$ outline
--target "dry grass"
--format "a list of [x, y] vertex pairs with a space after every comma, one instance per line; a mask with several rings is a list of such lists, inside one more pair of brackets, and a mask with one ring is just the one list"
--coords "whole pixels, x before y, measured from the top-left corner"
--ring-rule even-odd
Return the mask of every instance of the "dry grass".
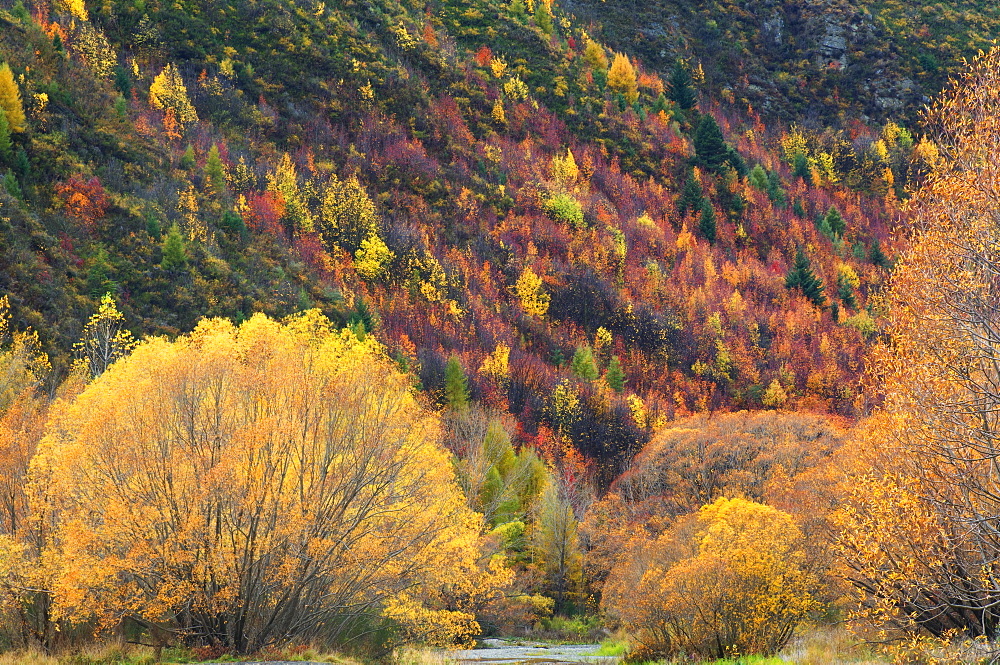
[[447, 657], [446, 653], [436, 650], [424, 648], [403, 648], [397, 650], [393, 655], [393, 661], [394, 665], [450, 665], [455, 662]]
[[3, 653], [0, 653], [0, 665], [60, 665], [57, 659], [35, 650], [21, 650]]
[[839, 665], [844, 664], [867, 665], [883, 665], [889, 661], [882, 658], [869, 646], [865, 644], [844, 627], [816, 627], [806, 629], [785, 648], [781, 655], [785, 659], [799, 665]]

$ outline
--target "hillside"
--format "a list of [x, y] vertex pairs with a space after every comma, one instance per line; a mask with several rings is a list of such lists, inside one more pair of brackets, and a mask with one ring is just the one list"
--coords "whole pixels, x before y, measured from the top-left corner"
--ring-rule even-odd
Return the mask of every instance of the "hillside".
[[473, 399], [516, 415], [519, 441], [557, 452], [563, 439], [603, 468], [605, 482], [660, 422], [698, 411], [793, 404], [845, 414], [855, 413], [863, 349], [874, 328], [865, 305], [886, 274], [898, 199], [927, 157], [910, 133], [894, 124], [854, 128], [853, 135], [803, 133], [719, 107], [697, 70], [678, 69], [667, 80], [597, 44], [563, 9], [463, 0], [419, 8], [393, 1], [305, 5], [269, 0], [257, 3], [6, 3], [0, 57], [11, 65], [29, 114], [25, 133], [15, 133], [6, 164], [4, 275], [16, 321], [39, 332], [49, 352], [62, 364], [101, 294], [113, 293], [135, 335], [184, 333], [203, 315], [243, 320], [259, 310], [277, 317], [316, 306], [339, 322], [376, 334], [433, 398], [445, 403], [445, 365], [455, 357], [465, 372]]
[[678, 57], [702, 65], [711, 94], [727, 98], [741, 108], [752, 107], [768, 117], [819, 128], [826, 126], [848, 127], [857, 121], [882, 123], [891, 120], [914, 126], [921, 108], [940, 91], [948, 79], [963, 63], [991, 45], [1000, 27], [1000, 9], [995, 3], [970, 0], [947, 3], [839, 0], [775, 0], [743, 2], [736, 0], [657, 0], [642, 3], [574, 0], [565, 6], [583, 20], [595, 22], [596, 33], [612, 47], [636, 53], [651, 70], [668, 73]]

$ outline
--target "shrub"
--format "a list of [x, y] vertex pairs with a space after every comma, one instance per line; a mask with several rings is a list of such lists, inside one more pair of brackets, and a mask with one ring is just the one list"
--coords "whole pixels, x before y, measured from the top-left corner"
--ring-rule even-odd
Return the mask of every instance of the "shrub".
[[806, 569], [801, 532], [788, 514], [768, 506], [743, 499], [720, 499], [683, 519], [657, 539], [640, 542], [631, 554], [622, 558], [609, 577], [602, 605], [610, 616], [618, 618], [633, 635], [642, 658], [687, 654], [713, 658], [753, 654], [773, 654], [785, 645], [797, 624], [817, 605], [813, 592], [817, 581]]
[[584, 227], [584, 216], [582, 206], [573, 196], [563, 193], [559, 193], [546, 200], [544, 204], [544, 210], [555, 221], [566, 223], [574, 228], [579, 229]]

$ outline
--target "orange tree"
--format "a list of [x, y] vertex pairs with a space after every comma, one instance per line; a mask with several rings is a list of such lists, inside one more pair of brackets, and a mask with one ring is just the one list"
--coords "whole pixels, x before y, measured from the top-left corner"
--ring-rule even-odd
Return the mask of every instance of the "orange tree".
[[1000, 627], [1000, 412], [1000, 230], [997, 223], [1000, 192], [1000, 50], [979, 56], [927, 114], [936, 149], [924, 151], [933, 156], [934, 169], [913, 200], [915, 223], [908, 248], [901, 256], [884, 297], [885, 325], [883, 342], [872, 353], [870, 384], [885, 403], [863, 426], [853, 449], [858, 472], [850, 474], [849, 499], [840, 512], [840, 550], [864, 612], [883, 625], [922, 628], [939, 637], [956, 631], [972, 636], [994, 637]]
[[208, 320], [175, 341], [148, 339], [92, 382], [75, 400], [57, 405], [32, 466], [31, 484], [36, 511], [54, 524], [50, 545], [40, 560], [48, 572], [56, 619], [97, 621], [107, 627], [129, 618], [154, 630], [174, 632], [190, 644], [217, 644], [245, 654], [292, 638], [335, 641], [387, 620], [417, 638], [437, 643], [462, 643], [478, 632], [473, 610], [489, 601], [510, 578], [501, 558], [480, 561], [481, 516], [469, 510], [454, 478], [449, 456], [437, 442], [439, 421], [415, 402], [409, 378], [398, 373], [371, 338], [361, 342], [352, 332], [338, 332], [319, 314], [311, 311], [280, 324], [259, 314], [237, 327], [224, 320]]
[[629, 555], [621, 558], [604, 585], [603, 610], [622, 623], [638, 643], [638, 656], [645, 658], [682, 654], [719, 658], [741, 655], [774, 653], [786, 643], [798, 623], [817, 605], [815, 598], [816, 578], [807, 569], [801, 532], [787, 513], [749, 500], [721, 498], [676, 523], [673, 528], [654, 539], [637, 539]]

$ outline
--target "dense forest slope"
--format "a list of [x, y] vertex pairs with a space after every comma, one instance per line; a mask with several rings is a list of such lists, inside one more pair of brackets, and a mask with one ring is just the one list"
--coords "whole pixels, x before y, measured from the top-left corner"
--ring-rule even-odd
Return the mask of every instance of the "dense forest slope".
[[[665, 72], [607, 49], [565, 7], [517, 0], [505, 6], [481, 0], [436, 2], [128, 1], [4, 2], [0, 2], [0, 60], [8, 63], [28, 118], [1, 153], [2, 291], [9, 293], [16, 326], [36, 329], [57, 365], [66, 365], [84, 323], [104, 293], [113, 294], [135, 335], [179, 334], [205, 315], [244, 320], [259, 310], [278, 317], [315, 307], [361, 334], [374, 333], [439, 403], [462, 404], [468, 397], [517, 416], [519, 444], [532, 443], [554, 459], [583, 453], [573, 472], [599, 467], [608, 481], [663, 421], [707, 410], [794, 406], [851, 415], [857, 411], [863, 352], [875, 330], [868, 298], [887, 276], [900, 198], [934, 158], [933, 147], [891, 120], [825, 131], [796, 129], [747, 110], [719, 86], [729, 55], [674, 63]], [[801, 102], [788, 86], [771, 90], [789, 112]], [[619, 15], [608, 7], [609, 40]], [[801, 88], [812, 106], [825, 98]]]

